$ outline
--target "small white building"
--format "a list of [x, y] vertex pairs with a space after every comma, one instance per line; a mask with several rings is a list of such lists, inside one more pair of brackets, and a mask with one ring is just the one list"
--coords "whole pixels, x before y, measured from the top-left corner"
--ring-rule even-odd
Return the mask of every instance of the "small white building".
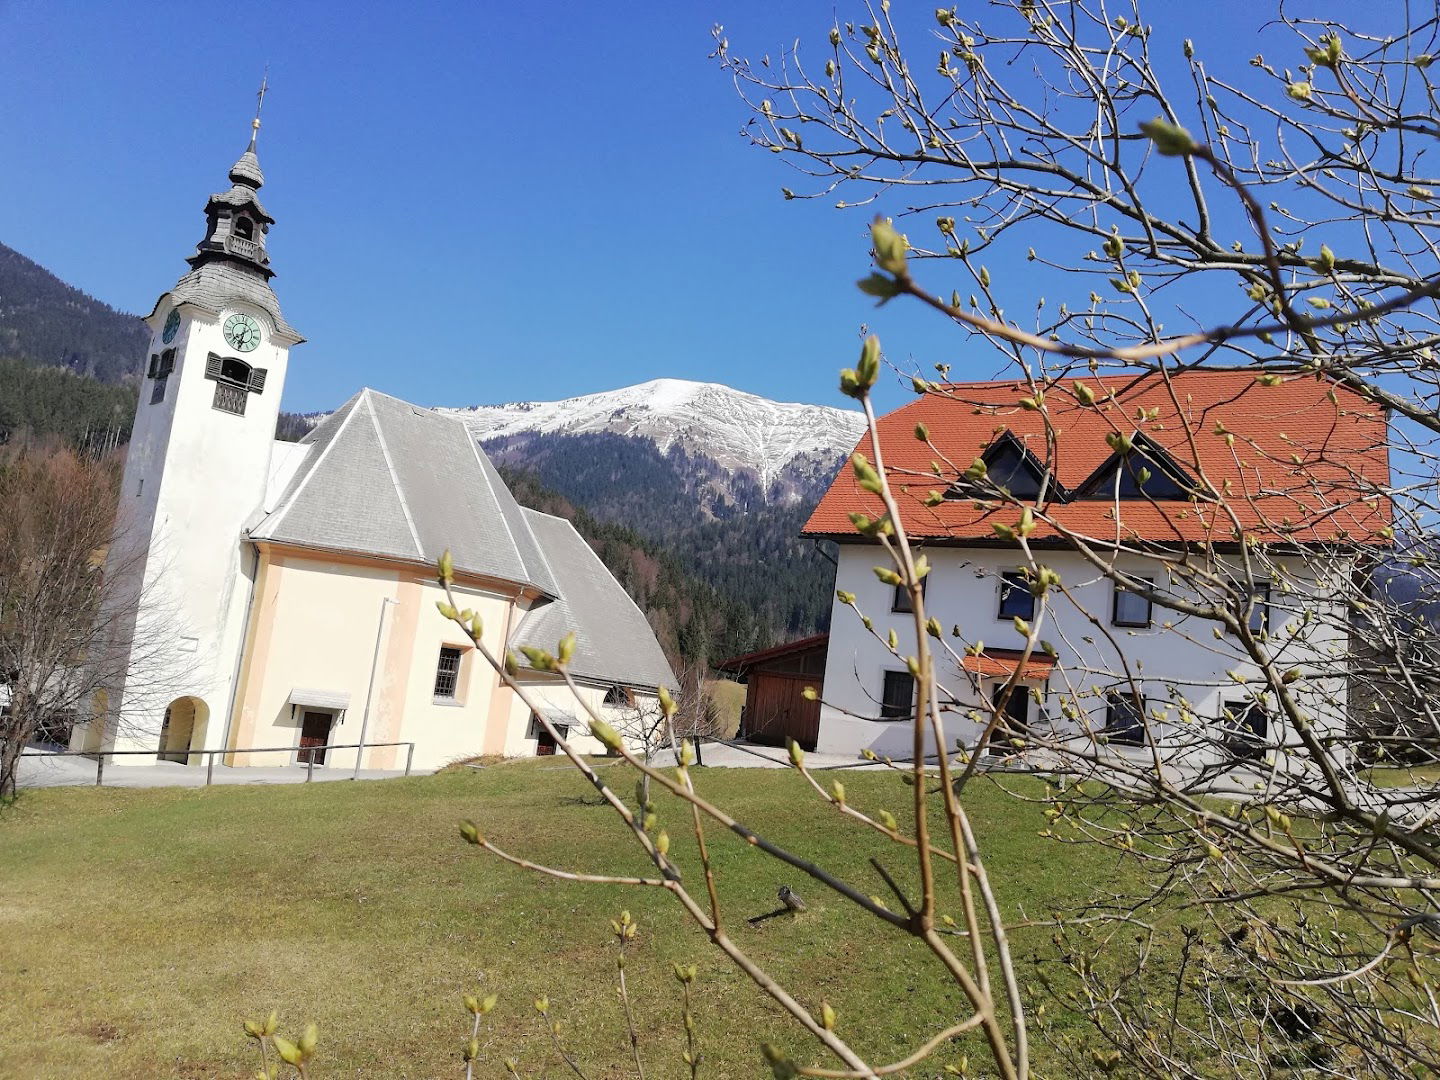
[[[231, 187], [206, 203], [207, 231], [180, 282], [161, 296], [147, 320], [154, 333], [124, 473], [120, 515], [106, 570], [122, 586], [113, 616], [125, 627], [131, 660], [125, 680], [102, 697], [94, 718], [74, 731], [72, 747], [92, 751], [137, 749], [200, 766], [213, 749], [232, 765], [295, 763], [354, 766], [358, 750], [315, 748], [364, 742], [359, 764], [368, 769], [404, 766], [408, 748], [373, 744], [414, 743], [413, 765], [430, 768], [464, 756], [542, 754], [555, 749], [533, 714], [439, 612], [435, 564], [445, 549], [452, 551], [459, 604], [480, 614], [486, 646], [498, 656], [527, 644], [551, 650], [571, 630], [579, 640], [570, 670], [582, 687], [578, 697], [555, 676], [525, 669], [521, 677], [549, 717], [590, 753], [601, 749], [585, 732], [584, 699], [617, 722], [677, 682], [644, 616], [569, 522], [520, 507], [461, 421], [367, 389], [359, 392], [298, 443], [276, 442], [274, 435], [291, 348], [304, 340], [284, 318], [273, 289], [267, 237], [274, 220], [258, 200], [263, 180], [253, 140], [229, 172]], [[146, 763], [155, 757], [120, 755], [115, 764]]]
[[[1195, 725], [1220, 726], [1225, 735], [1208, 740], [1213, 759], [1229, 742], [1242, 752], [1280, 739], [1279, 717], [1251, 692], [1260, 674], [1233, 635], [1217, 632], [1218, 623], [1165, 608], [1116, 583], [1055, 530], [1042, 524], [1029, 539], [1037, 561], [1060, 574], [1065, 590], [1052, 590], [1039, 635], [1051, 647], [1022, 656], [1016, 618], [1034, 622], [1037, 603], [1022, 572], [1020, 549], [996, 535], [994, 523], [1015, 524], [1018, 508], [978, 505], [960, 473], [976, 459], [1023, 504], [1039, 505], [1119, 572], [1183, 598], [1196, 598], [1194, 570], [1243, 585], [1255, 600], [1243, 616], [1265, 639], [1281, 667], [1305, 672], [1295, 691], [1320, 728], [1346, 723], [1348, 618], [1339, 586], [1389, 546], [1387, 424], [1381, 410], [1350, 392], [1304, 377], [1265, 387], [1249, 373], [1194, 372], [1159, 378], [1104, 376], [1081, 379], [1101, 402], [1083, 406], [1070, 379], [1049, 387], [1044, 395], [1056, 449], [1047, 453], [1045, 418], [1017, 404], [1031, 390], [1014, 382], [956, 384], [880, 418], [880, 439], [907, 531], [931, 565], [923, 602], [955, 655], [940, 660], [947, 745], [975, 746], [996, 693], [1023, 662], [1018, 692], [1008, 697], [1009, 734], [1043, 729], [1051, 738], [1103, 733], [1107, 752], [1150, 757], [1150, 743], [1196, 748]], [[836, 597], [826, 657], [818, 750], [911, 757], [915, 682], [902, 659], [917, 652], [908, 595], [874, 574], [889, 559], [877, 544], [858, 535], [849, 514], [882, 515], [879, 499], [862, 491], [847, 465], [819, 504], [804, 532], [839, 542], [837, 590], [854, 596], [853, 606]], [[1230, 519], [1214, 505], [1192, 497], [1201, 475], [1220, 490], [1228, 485], [1250, 556], [1248, 571]], [[1116, 432], [1131, 437], [1132, 450], [1117, 452]], [[916, 438], [917, 423], [928, 429], [929, 444]], [[856, 451], [872, 454], [868, 434]]]

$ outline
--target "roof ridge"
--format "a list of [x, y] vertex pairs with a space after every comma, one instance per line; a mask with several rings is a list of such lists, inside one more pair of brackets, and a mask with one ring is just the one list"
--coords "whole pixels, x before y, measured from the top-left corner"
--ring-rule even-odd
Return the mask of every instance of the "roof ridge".
[[378, 414], [374, 408], [371, 399], [373, 391], [366, 387], [361, 390], [362, 402], [367, 408], [388, 471], [413, 541], [418, 558], [424, 559], [425, 555], [403, 486], [395, 469]]
[[[531, 572], [531, 568], [526, 565], [524, 553], [511, 528], [500, 499], [481, 458], [481, 452], [477, 442], [470, 434], [468, 428], [463, 421], [459, 421], [465, 441], [469, 445], [483, 479], [499, 512], [498, 516], [510, 541], [511, 546], [520, 562], [523, 573], [533, 577], [529, 584], [540, 587], [539, 582], [535, 581]], [[551, 580], [558, 593], [559, 585], [552, 572], [550, 574]], [[541, 545], [535, 540], [535, 546], [538, 551]], [[550, 571], [548, 561], [545, 570]], [[543, 550], [540, 557], [544, 560]], [[536, 540], [532, 534], [531, 539]]]
[[573, 532], [584, 548], [589, 554], [592, 560], [600, 566], [603, 572], [615, 582], [617, 589], [625, 598], [631, 606], [640, 616], [647, 626], [650, 626], [648, 617], [620, 582], [609, 570], [588, 542], [570, 520], [563, 518], [556, 518]]
[[[276, 528], [293, 508], [300, 495], [339, 441], [353, 418], [358, 407], [358, 402], [340, 422], [338, 428], [328, 443], [311, 463], [308, 454], [306, 462], [302, 462], [301, 467], [305, 472], [286, 500], [261, 522], [272, 521]], [[350, 400], [358, 398], [361, 394], [356, 394]], [[306, 463], [310, 468], [305, 469]]]

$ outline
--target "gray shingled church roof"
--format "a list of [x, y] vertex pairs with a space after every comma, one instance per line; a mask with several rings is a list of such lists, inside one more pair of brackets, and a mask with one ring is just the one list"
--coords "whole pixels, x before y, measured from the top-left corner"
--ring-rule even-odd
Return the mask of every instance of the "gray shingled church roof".
[[319, 425], [303, 440], [313, 447], [275, 507], [249, 534], [255, 539], [270, 539], [326, 549], [381, 555], [433, 564], [448, 547], [458, 569], [535, 587], [551, 597], [559, 594], [557, 585], [523, 512], [461, 421], [365, 388]]
[[678, 688], [678, 683], [643, 613], [569, 521], [526, 508], [522, 511], [559, 585], [559, 599], [535, 605], [522, 619], [515, 633], [515, 646], [530, 645], [553, 652], [562, 636], [572, 631], [576, 634], [576, 651], [570, 666], [576, 676], [635, 686]]
[[572, 670], [578, 677], [641, 687], [679, 686], [646, 618], [569, 521], [520, 507], [462, 421], [365, 388], [305, 436], [309, 452], [271, 511], [250, 532], [251, 539], [268, 539], [324, 549], [378, 555], [433, 564], [448, 547], [457, 569], [536, 587], [546, 595], [520, 619], [514, 643], [552, 649], [572, 629], [578, 637]]

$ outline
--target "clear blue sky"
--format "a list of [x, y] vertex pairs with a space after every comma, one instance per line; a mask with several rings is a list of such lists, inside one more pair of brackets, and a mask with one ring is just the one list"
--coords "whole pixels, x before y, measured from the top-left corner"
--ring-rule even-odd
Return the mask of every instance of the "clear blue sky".
[[[215, 3], [77, 4], [0, 0], [0, 147], [0, 240], [113, 306], [142, 313], [177, 279], [201, 234], [203, 204], [245, 144], [261, 69], [269, 62], [271, 85], [260, 143], [277, 291], [289, 320], [311, 339], [293, 355], [284, 406], [297, 411], [332, 407], [363, 384], [431, 405], [570, 396], [664, 376], [718, 381], [775, 398], [841, 404], [834, 372], [854, 362], [859, 324], [871, 319], [896, 361], [956, 359], [957, 337], [914, 306], [877, 313], [852, 284], [867, 271], [866, 210], [835, 211], [829, 202], [787, 203], [778, 195], [788, 170], [738, 136], [746, 115], [727, 78], [710, 59], [712, 22], [723, 22], [737, 52], [753, 56], [799, 37], [819, 43], [832, 22], [831, 6], [723, 0], [618, 4], [493, 4]], [[1218, 14], [1201, 29], [1221, 41], [1227, 16]], [[1253, 53], [1254, 34], [1237, 38]]]

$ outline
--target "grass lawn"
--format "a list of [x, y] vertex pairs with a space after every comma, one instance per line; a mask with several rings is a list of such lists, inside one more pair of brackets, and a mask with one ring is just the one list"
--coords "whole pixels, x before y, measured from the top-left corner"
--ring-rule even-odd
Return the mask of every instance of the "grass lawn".
[[[697, 1015], [710, 1078], [768, 1075], [756, 1047], [767, 1038], [820, 1063], [799, 1031], [689, 924], [663, 892], [561, 882], [511, 867], [459, 840], [455, 822], [469, 816], [501, 847], [540, 861], [582, 870], [646, 870], [609, 811], [562, 762], [532, 761], [397, 781], [187, 790], [59, 789], [27, 794], [0, 819], [0, 1077], [249, 1077], [256, 1063], [240, 1022], [278, 1008], [283, 1034], [317, 1020], [322, 1038], [312, 1077], [454, 1077], [468, 1025], [461, 994], [498, 992], [480, 1076], [501, 1076], [501, 1058], [516, 1056], [526, 1076], [566, 1076], [531, 1001], [544, 993], [593, 1079], [628, 1075], [608, 922], [624, 906], [636, 916], [641, 931], [627, 970], [641, 1011], [643, 1050], [651, 1077], [680, 1076], [681, 1026], [672, 961], [698, 962]], [[881, 928], [842, 900], [727, 835], [712, 846], [734, 937], [809, 1005], [827, 996], [839, 1012], [841, 1030], [863, 1050], [891, 1060], [958, 1015], [958, 994], [903, 936]], [[1090, 892], [1129, 874], [1111, 853], [1040, 839], [1041, 810], [979, 783], [966, 796], [1007, 912], [1040, 914], [1083, 904]], [[841, 820], [789, 770], [696, 770], [700, 787], [762, 833], [836, 869], [869, 892], [885, 891], [866, 859], [879, 853], [894, 869], [908, 868], [908, 856], [872, 833]], [[850, 802], [901, 813], [909, 793], [894, 774], [846, 774]], [[745, 918], [771, 911], [782, 880], [809, 901], [809, 912], [749, 926]], [[1020, 969], [1050, 947], [1051, 930], [1036, 928], [1014, 938]], [[690, 854], [675, 806], [661, 806], [679, 856]], [[605, 775], [626, 794], [634, 779], [612, 766]], [[984, 1058], [977, 1042], [968, 1046], [972, 1063]]]
[[1414, 787], [1426, 788], [1440, 783], [1440, 764], [1429, 764], [1412, 766], [1380, 767], [1372, 768], [1364, 776], [1376, 787], [1385, 788]]

